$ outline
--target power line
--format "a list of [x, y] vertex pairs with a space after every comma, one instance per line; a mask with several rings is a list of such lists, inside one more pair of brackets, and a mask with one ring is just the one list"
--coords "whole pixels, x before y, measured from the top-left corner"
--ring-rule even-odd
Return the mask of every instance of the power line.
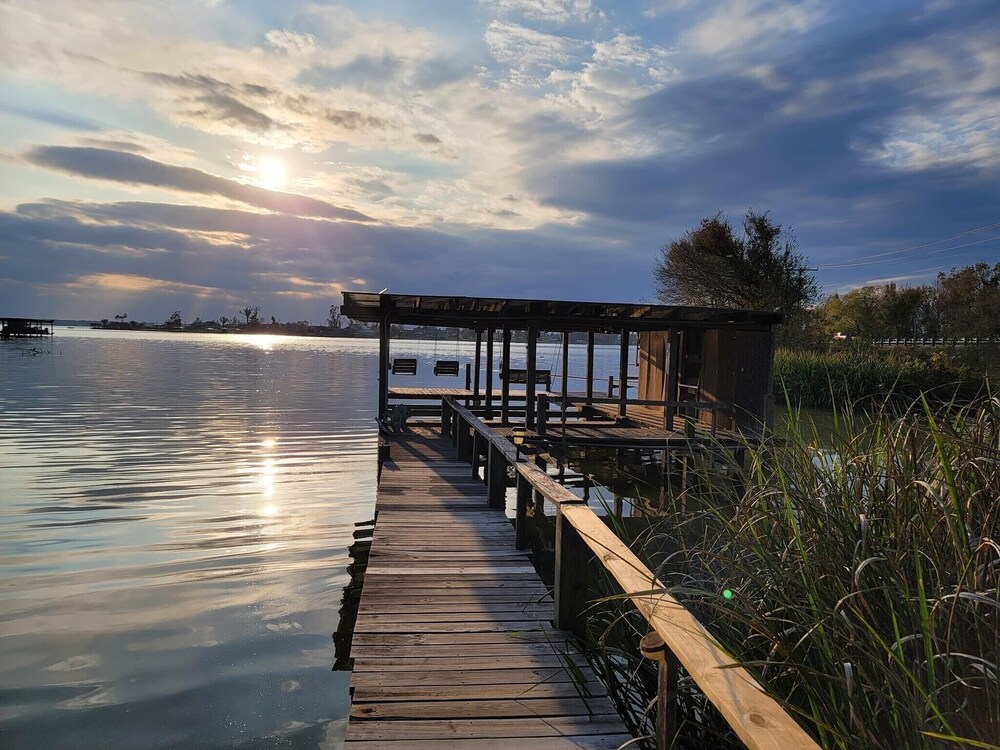
[[[925, 242], [910, 247], [888, 251], [876, 254], [844, 261], [840, 263], [820, 264], [820, 268], [847, 268], [856, 265], [868, 265], [873, 263], [889, 261], [878, 261], [874, 259], [903, 254], [928, 247], [1000, 227], [1000, 221], [991, 224], [971, 229], [952, 236]], [[950, 249], [957, 249], [969, 245], [961, 245], [954, 248], [937, 249], [933, 252], [944, 252]], [[982, 240], [986, 242], [991, 240]]]
[[[819, 268], [828, 269], [835, 269], [848, 268], [886, 263], [901, 260], [901, 258], [885, 258], [878, 260], [872, 260], [842, 263], [843, 264], [821, 264]], [[990, 242], [1000, 240], [1000, 235], [997, 236], [945, 248], [938, 248], [927, 252], [921, 257], [925, 257]], [[922, 246], [925, 247], [934, 243], [929, 243]]]

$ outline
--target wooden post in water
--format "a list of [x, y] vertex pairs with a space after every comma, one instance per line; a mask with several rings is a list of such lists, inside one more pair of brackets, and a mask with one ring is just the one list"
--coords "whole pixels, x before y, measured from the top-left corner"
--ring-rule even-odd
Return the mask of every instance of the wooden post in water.
[[477, 329], [476, 334], [475, 359], [474, 364], [474, 401], [478, 407], [480, 400], [481, 366], [482, 331]]
[[658, 675], [657, 684], [656, 742], [657, 750], [667, 750], [672, 747], [678, 730], [677, 705], [678, 660], [655, 631], [651, 631], [640, 640], [640, 651], [644, 657], [657, 662]]
[[515, 548], [521, 550], [528, 548], [527, 521], [527, 506], [531, 502], [532, 492], [532, 485], [517, 471], [516, 476], [516, 490], [517, 494], [515, 518]]
[[387, 318], [383, 317], [379, 324], [379, 376], [378, 417], [380, 421], [386, 418], [388, 406], [388, 381], [389, 359], [389, 340], [390, 324]]
[[526, 427], [531, 431], [535, 426], [535, 383], [537, 372], [536, 356], [537, 352], [537, 340], [538, 328], [533, 324], [529, 324], [527, 331], [527, 350], [525, 407], [526, 411], [525, 418]]
[[493, 370], [494, 348], [494, 330], [491, 326], [487, 331], [486, 368], [485, 402], [486, 410], [485, 416], [488, 420], [493, 417]]
[[585, 623], [582, 613], [586, 605], [587, 592], [585, 583], [588, 564], [592, 554], [578, 532], [565, 517], [560, 504], [557, 508], [555, 548], [554, 597], [554, 626], [562, 630], [571, 631], [579, 637], [584, 637]]
[[587, 404], [591, 406], [594, 390], [593, 386], [594, 376], [595, 333], [593, 330], [592, 330], [587, 333], [586, 378], [586, 390]]
[[628, 377], [629, 331], [626, 329], [622, 329], [620, 347], [619, 376], [619, 404], [618, 413], [620, 417], [625, 417], [627, 409]]
[[504, 326], [502, 333], [501, 372], [501, 420], [505, 426], [510, 420], [510, 405], [509, 376], [504, 377], [504, 370], [509, 371], [510, 365], [511, 333], [509, 326]]

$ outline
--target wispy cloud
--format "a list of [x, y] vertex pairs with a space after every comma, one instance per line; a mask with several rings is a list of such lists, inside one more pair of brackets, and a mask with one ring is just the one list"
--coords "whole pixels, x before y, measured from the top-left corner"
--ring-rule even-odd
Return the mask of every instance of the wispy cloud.
[[355, 221], [371, 221], [371, 218], [359, 212], [305, 196], [269, 190], [213, 175], [194, 168], [169, 165], [136, 154], [106, 149], [53, 146], [37, 146], [28, 152], [25, 158], [37, 165], [89, 178], [165, 188], [183, 192], [216, 195], [271, 211], [296, 215]]

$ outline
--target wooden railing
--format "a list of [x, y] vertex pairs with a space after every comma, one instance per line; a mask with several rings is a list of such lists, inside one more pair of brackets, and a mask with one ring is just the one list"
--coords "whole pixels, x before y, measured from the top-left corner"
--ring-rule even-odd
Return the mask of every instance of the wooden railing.
[[663, 750], [671, 746], [676, 730], [674, 695], [679, 663], [743, 742], [752, 750], [819, 749], [816, 743], [763, 687], [719, 645], [704, 626], [688, 611], [582, 499], [569, 491], [532, 462], [520, 460], [514, 445], [454, 399], [447, 398], [442, 401], [441, 431], [452, 440], [460, 457], [470, 461], [474, 475], [478, 476], [481, 456], [486, 456], [485, 477], [489, 507], [505, 508], [509, 465], [515, 468], [516, 485], [515, 542], [518, 549], [527, 549], [527, 508], [532, 491], [539, 493], [556, 508], [554, 599], [554, 626], [579, 633], [587, 600], [587, 583], [583, 578], [589, 549], [647, 621], [652, 631], [641, 643], [642, 654], [659, 662], [657, 730], [657, 745]]

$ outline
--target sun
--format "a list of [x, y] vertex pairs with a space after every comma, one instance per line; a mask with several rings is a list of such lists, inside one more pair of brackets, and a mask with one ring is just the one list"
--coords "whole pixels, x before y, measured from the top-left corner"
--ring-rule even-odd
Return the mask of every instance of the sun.
[[276, 157], [266, 156], [259, 159], [257, 166], [257, 180], [258, 184], [265, 188], [272, 189], [278, 188], [284, 186], [287, 182], [288, 177], [285, 163]]

